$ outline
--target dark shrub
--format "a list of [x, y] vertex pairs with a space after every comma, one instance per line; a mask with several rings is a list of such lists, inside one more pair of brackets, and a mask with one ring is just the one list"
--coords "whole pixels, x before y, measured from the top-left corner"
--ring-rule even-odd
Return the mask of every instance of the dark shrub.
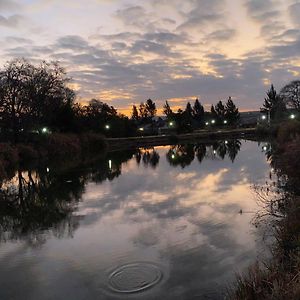
[[107, 148], [107, 144], [106, 144], [104, 136], [100, 134], [88, 133], [80, 135], [80, 139], [81, 145], [83, 152], [94, 153], [105, 152]]
[[289, 122], [282, 123], [279, 128], [277, 132], [277, 141], [279, 144], [279, 145], [284, 143], [288, 141], [294, 140], [296, 137], [300, 135], [300, 122], [298, 121], [287, 121]]
[[34, 145], [19, 144], [17, 147], [19, 158], [21, 162], [26, 162], [36, 160], [39, 158], [39, 154], [37, 150], [32, 146]]
[[49, 158], [53, 159], [60, 158], [68, 158], [72, 159], [80, 155], [81, 154], [81, 150], [80, 141], [78, 137], [78, 136], [71, 134], [65, 135], [67, 134], [60, 134], [57, 133], [49, 135], [47, 142], [46, 141], [47, 145], [46, 145]]

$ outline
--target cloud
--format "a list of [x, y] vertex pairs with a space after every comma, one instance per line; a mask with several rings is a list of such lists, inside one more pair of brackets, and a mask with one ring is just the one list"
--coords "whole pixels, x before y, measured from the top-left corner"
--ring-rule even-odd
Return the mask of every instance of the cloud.
[[0, 0], [0, 12], [14, 10], [19, 8], [21, 6], [18, 3], [12, 0]]
[[192, 8], [189, 12], [185, 13], [183, 12], [182, 14], [185, 20], [177, 29], [183, 30], [196, 29], [200, 29], [207, 23], [211, 25], [218, 21], [223, 20], [223, 13], [225, 6], [225, 0], [190, 0]]
[[293, 4], [289, 7], [289, 11], [291, 19], [297, 27], [298, 26], [300, 25], [300, 3], [295, 3]]
[[12, 36], [7, 36], [5, 39], [7, 43], [12, 44], [10, 43], [23, 44], [33, 44], [33, 41], [30, 39], [20, 37]]
[[207, 36], [207, 39], [210, 40], [224, 41], [232, 39], [236, 34], [236, 30], [232, 29], [221, 29], [223, 30], [218, 30], [211, 33]]
[[[269, 83], [281, 86], [298, 75], [300, 33], [297, 19], [299, 3], [276, 0], [190, 0], [182, 1], [178, 0], [120, 1], [100, 1], [94, 0], [87, 6], [82, 2], [68, 1], [64, 4], [57, 0], [34, 1], [29, 4], [20, 6], [20, 2], [0, 1], [0, 25], [2, 29], [0, 36], [2, 43], [1, 56], [4, 61], [13, 57], [24, 56], [35, 62], [41, 59], [58, 60], [64, 65], [78, 87], [78, 96], [85, 101], [93, 97], [99, 97], [113, 105], [124, 108], [134, 103], [138, 103], [150, 97], [156, 100], [159, 108], [167, 98], [171, 104], [185, 106], [188, 99], [199, 97], [208, 105], [231, 95], [242, 109], [256, 109], [261, 106], [262, 99]], [[235, 12], [232, 7], [238, 8]]]
[[0, 15], [0, 26], [9, 27], [14, 28], [19, 27], [24, 19], [24, 17], [20, 15], [16, 14], [15, 14], [8, 17], [4, 17], [3, 15]]

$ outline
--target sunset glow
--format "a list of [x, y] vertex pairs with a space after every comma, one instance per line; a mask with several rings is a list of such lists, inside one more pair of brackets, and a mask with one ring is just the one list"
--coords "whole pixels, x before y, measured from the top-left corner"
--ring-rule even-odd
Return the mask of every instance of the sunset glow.
[[292, 0], [195, 0], [180, 1], [152, 0], [147, 1], [127, 0], [92, 0], [88, 1], [72, 0], [0, 0], [0, 14], [1, 64], [14, 57], [24, 57], [34, 62], [44, 59], [59, 60], [72, 78], [72, 86], [76, 91], [80, 102], [85, 102], [94, 97], [114, 106], [128, 115], [132, 104], [137, 104], [149, 98], [153, 99], [160, 109], [166, 99], [172, 107], [183, 107], [190, 98], [199, 98], [206, 106], [232, 96], [241, 110], [250, 109], [259, 109], [266, 90], [272, 82], [278, 90], [290, 81], [300, 76], [299, 49], [300, 42], [299, 21], [300, 1]]

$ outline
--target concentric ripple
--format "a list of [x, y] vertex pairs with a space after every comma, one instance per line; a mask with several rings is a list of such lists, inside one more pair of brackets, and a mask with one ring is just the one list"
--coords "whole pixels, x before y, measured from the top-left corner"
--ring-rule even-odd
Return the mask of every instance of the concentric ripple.
[[109, 277], [109, 284], [111, 289], [116, 292], [121, 293], [135, 293], [143, 291], [152, 287], [157, 284], [161, 281], [163, 275], [160, 269], [155, 265], [148, 263], [136, 263], [124, 265], [120, 267], [113, 271]]

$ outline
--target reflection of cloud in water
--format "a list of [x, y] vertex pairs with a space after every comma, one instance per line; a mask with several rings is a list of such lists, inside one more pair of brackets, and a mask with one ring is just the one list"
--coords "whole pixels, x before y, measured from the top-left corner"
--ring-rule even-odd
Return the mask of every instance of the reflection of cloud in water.
[[[104, 284], [107, 270], [118, 266], [137, 261], [150, 261], [164, 266], [163, 274], [168, 274], [168, 279], [152, 293], [144, 295], [143, 299], [188, 299], [199, 298], [210, 295], [212, 299], [218, 299], [219, 295], [211, 294], [212, 289], [218, 290], [234, 276], [234, 271], [243, 269], [254, 259], [257, 247], [254, 236], [250, 234], [250, 226], [251, 214], [238, 214], [240, 209], [251, 211], [257, 208], [249, 184], [265, 179], [268, 168], [265, 159], [255, 143], [245, 142], [233, 164], [229, 158], [222, 160], [211, 160], [204, 158], [201, 164], [196, 159], [184, 168], [171, 166], [165, 159], [168, 148], [157, 148], [161, 158], [156, 168], [145, 168], [143, 164], [137, 165], [135, 158], [122, 165], [122, 175], [112, 181], [102, 181], [101, 185], [91, 182], [86, 185], [83, 200], [79, 205], [76, 215], [84, 216], [72, 240], [57, 242], [53, 239], [48, 240], [41, 251], [48, 264], [60, 258], [60, 265], [57, 271], [56, 278], [70, 277], [83, 291], [87, 291], [84, 282], [88, 282], [89, 294], [78, 294], [80, 299], [95, 299], [94, 291], [99, 292], [99, 283]], [[41, 270], [43, 265], [41, 261], [33, 259]], [[67, 274], [70, 272], [78, 272], [77, 276]], [[117, 299], [109, 294], [107, 299]], [[38, 299], [40, 290], [33, 299]], [[50, 271], [46, 276], [54, 276]]]

